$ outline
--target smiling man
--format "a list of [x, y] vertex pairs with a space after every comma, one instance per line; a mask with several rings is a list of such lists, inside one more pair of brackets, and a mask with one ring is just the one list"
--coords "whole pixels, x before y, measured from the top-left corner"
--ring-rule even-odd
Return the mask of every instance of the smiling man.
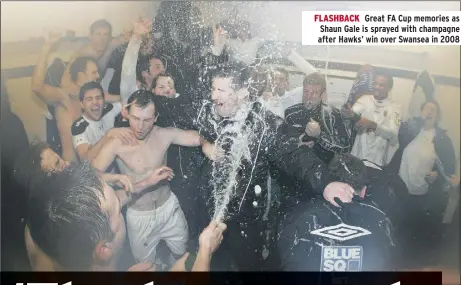
[[121, 103], [111, 103], [105, 104], [104, 93], [100, 84], [96, 82], [89, 82], [82, 86], [80, 93], [81, 106], [83, 110], [83, 115], [73, 123], [71, 130], [73, 143], [80, 160], [87, 159], [91, 159], [96, 156], [104, 142], [113, 137], [118, 137], [129, 143], [135, 143], [134, 135], [130, 129], [113, 129], [115, 118], [120, 112], [122, 108]]

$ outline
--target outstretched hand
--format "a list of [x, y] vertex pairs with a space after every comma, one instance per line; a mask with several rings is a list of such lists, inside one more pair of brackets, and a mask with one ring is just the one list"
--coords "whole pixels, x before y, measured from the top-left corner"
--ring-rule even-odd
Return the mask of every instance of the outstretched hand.
[[152, 185], [154, 185], [158, 183], [163, 180], [168, 179], [166, 180], [170, 181], [174, 178], [174, 174], [172, 169], [166, 166], [163, 166], [156, 169], [149, 175], [149, 179]]

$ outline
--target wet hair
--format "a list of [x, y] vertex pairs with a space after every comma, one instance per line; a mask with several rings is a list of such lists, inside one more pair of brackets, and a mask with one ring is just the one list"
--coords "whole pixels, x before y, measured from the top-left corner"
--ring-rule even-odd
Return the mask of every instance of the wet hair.
[[104, 97], [104, 91], [100, 83], [93, 81], [91, 82], [85, 83], [80, 89], [80, 91], [79, 95], [80, 101], [83, 101], [84, 99], [85, 94], [89, 91], [94, 89], [98, 89]]
[[145, 108], [150, 104], [154, 104], [154, 111], [155, 109], [154, 115], [157, 115], [157, 108], [155, 102], [155, 96], [151, 91], [145, 90], [137, 90], [128, 98], [127, 105], [127, 111], [130, 111], [131, 105], [135, 105], [140, 108], [144, 109]]
[[52, 171], [46, 171], [42, 169], [41, 164], [42, 159], [42, 155], [45, 150], [50, 149], [49, 145], [36, 139], [29, 145], [29, 147], [26, 152], [21, 153], [18, 157], [15, 163], [14, 168], [14, 177], [17, 182], [25, 187], [27, 190], [32, 192], [32, 188], [36, 185], [44, 181], [46, 178]]
[[251, 69], [242, 63], [236, 62], [229, 62], [219, 66], [217, 69], [211, 71], [211, 79], [218, 78], [231, 78], [232, 88], [236, 91], [249, 86], [249, 81], [251, 77]]
[[159, 73], [153, 80], [151, 89], [152, 87], [152, 89], [156, 88], [157, 82], [157, 80], [161, 77], [167, 77], [172, 79], [173, 80], [174, 80], [172, 76], [171, 75], [164, 72]]
[[95, 59], [91, 57], [79, 57], [75, 59], [75, 60], [71, 65], [69, 71], [69, 72], [71, 76], [71, 80], [74, 82], [76, 82], [78, 78], [78, 73], [80, 72], [84, 72], [86, 71], [88, 62], [92, 62], [96, 64], [97, 66], [97, 63]]
[[376, 69], [374, 73], [374, 78], [381, 76], [387, 79], [387, 82], [389, 90], [393, 88], [393, 78], [389, 73], [384, 70], [380, 69]]
[[109, 35], [112, 35], [112, 26], [108, 21], [104, 19], [100, 19], [92, 23], [90, 27], [90, 33], [93, 34], [95, 30], [102, 28], [107, 28], [109, 31]]
[[309, 74], [304, 78], [303, 83], [303, 87], [304, 87], [308, 85], [320, 85], [321, 87], [321, 92], [323, 93], [326, 89], [326, 81], [324, 76], [317, 72]]
[[101, 198], [104, 199], [104, 184], [96, 170], [86, 161], [80, 164], [74, 163], [61, 172], [54, 173], [43, 183], [36, 187], [36, 192], [31, 196], [29, 208], [29, 215], [27, 222], [33, 240], [49, 257], [56, 261], [67, 270], [77, 271], [87, 271], [91, 269], [93, 262], [93, 253], [99, 241], [112, 241], [116, 235], [111, 231], [109, 214], [101, 207]]
[[144, 84], [145, 84], [144, 79], [142, 75], [142, 72], [150, 72], [150, 61], [153, 59], [157, 59], [161, 61], [166, 69], [166, 65], [164, 60], [159, 56], [155, 54], [151, 54], [147, 55], [140, 55], [137, 62], [136, 69], [136, 79]]
[[441, 113], [441, 109], [439, 104], [435, 99], [431, 99], [426, 101], [421, 105], [421, 112], [427, 104], [431, 104], [435, 105], [437, 112], [437, 120], [440, 120], [442, 114]]

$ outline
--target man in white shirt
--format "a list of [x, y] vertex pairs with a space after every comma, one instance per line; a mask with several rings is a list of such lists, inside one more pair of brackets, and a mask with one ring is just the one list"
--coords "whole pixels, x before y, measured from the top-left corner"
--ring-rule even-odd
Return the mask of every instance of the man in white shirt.
[[71, 130], [73, 144], [80, 160], [86, 159], [90, 160], [96, 156], [104, 142], [112, 137], [118, 137], [130, 143], [136, 143], [134, 135], [129, 129], [113, 129], [115, 118], [121, 111], [122, 107], [121, 102], [105, 104], [103, 89], [99, 83], [95, 82], [90, 82], [83, 85], [80, 90], [80, 100], [83, 111], [83, 115], [73, 123]]
[[[380, 166], [386, 166], [391, 159], [390, 150], [395, 148], [398, 143], [398, 132], [401, 120], [401, 107], [388, 98], [389, 91], [393, 88], [393, 79], [390, 75], [377, 71], [374, 77], [374, 81], [375, 95], [363, 95], [352, 107], [352, 112], [361, 117], [355, 126], [358, 132], [351, 154], [361, 159], [370, 161]], [[352, 115], [351, 110], [345, 110], [346, 116]]]

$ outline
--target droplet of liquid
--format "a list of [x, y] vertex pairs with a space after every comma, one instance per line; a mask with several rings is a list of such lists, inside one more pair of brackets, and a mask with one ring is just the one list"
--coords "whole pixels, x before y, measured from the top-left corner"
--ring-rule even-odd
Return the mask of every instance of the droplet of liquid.
[[253, 206], [256, 207], [258, 206], [258, 203], [255, 201], [253, 201]]
[[262, 252], [262, 257], [264, 260], [268, 258], [267, 257], [269, 256], [269, 250], [265, 248], [264, 248]]
[[245, 234], [244, 231], [241, 231], [242, 236]]
[[257, 196], [260, 195], [262, 190], [260, 186], [258, 185], [257, 184], [254, 188], [255, 193]]

